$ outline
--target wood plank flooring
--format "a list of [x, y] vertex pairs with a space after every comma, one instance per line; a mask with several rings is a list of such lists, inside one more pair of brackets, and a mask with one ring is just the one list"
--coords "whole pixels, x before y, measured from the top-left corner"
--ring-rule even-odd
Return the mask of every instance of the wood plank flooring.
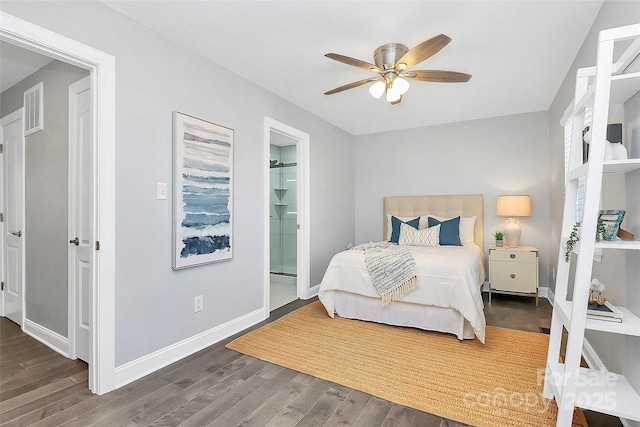
[[[225, 426], [285, 427], [290, 426], [343, 426], [364, 427], [381, 426], [462, 427], [462, 424], [389, 402], [356, 390], [281, 367], [226, 349], [224, 345], [235, 337], [216, 344], [106, 395], [98, 396], [88, 391], [86, 363], [67, 359], [23, 333], [17, 325], [4, 318], [0, 318], [0, 426]], [[544, 298], [537, 308], [533, 299], [494, 295], [492, 305], [485, 301], [486, 322], [491, 325], [539, 332], [541, 328], [550, 327], [551, 307]], [[588, 414], [590, 427], [621, 425], [616, 418]], [[270, 318], [263, 323], [269, 322], [312, 301], [296, 301], [273, 312]]]

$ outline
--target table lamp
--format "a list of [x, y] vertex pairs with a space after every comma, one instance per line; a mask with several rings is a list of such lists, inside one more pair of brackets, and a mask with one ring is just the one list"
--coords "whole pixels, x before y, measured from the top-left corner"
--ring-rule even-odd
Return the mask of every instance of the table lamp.
[[519, 222], [515, 217], [526, 216], [531, 216], [531, 204], [530, 197], [526, 195], [516, 195], [512, 196], [504, 195], [497, 198], [496, 214], [499, 216], [505, 216], [509, 217], [506, 221], [504, 232], [506, 243], [509, 247], [518, 247], [520, 242], [521, 230]]

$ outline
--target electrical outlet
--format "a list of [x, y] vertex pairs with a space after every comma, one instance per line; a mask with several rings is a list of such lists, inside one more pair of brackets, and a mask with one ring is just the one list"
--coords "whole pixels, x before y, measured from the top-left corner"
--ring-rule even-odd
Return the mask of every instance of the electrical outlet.
[[194, 312], [198, 312], [203, 310], [203, 296], [201, 295], [194, 297]]

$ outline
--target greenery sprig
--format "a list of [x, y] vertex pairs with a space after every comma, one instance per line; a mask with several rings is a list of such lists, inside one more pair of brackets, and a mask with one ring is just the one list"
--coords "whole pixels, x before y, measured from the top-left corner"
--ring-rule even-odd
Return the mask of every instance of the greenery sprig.
[[[573, 227], [566, 245], [565, 258], [565, 263], [570, 261], [571, 254], [576, 244], [580, 240], [579, 231], [581, 226], [581, 222], [576, 222]], [[596, 232], [596, 241], [600, 241], [605, 236], [606, 232], [606, 228], [602, 220], [598, 217]]]
[[494, 236], [496, 240], [503, 240], [504, 235], [503, 234], [502, 232], [498, 231], [494, 233]]
[[581, 225], [581, 221], [574, 224], [571, 232], [566, 244], [565, 258], [565, 262], [570, 262], [571, 253], [574, 249], [575, 245], [580, 239], [579, 232]]

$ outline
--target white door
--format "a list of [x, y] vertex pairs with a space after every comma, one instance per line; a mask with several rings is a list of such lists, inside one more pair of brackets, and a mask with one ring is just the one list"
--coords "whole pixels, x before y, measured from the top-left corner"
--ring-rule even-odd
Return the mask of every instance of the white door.
[[94, 249], [93, 228], [92, 181], [93, 159], [92, 146], [90, 77], [87, 77], [69, 86], [69, 244], [69, 314], [70, 356], [79, 358], [89, 363], [90, 358], [90, 343], [93, 271], [92, 254]]
[[0, 119], [0, 124], [2, 135], [3, 159], [3, 182], [2, 193], [4, 212], [2, 226], [3, 239], [2, 256], [3, 288], [2, 314], [21, 326], [23, 325], [24, 271], [24, 206], [25, 202], [24, 193], [24, 139], [22, 126], [23, 120], [23, 110], [22, 108]]

